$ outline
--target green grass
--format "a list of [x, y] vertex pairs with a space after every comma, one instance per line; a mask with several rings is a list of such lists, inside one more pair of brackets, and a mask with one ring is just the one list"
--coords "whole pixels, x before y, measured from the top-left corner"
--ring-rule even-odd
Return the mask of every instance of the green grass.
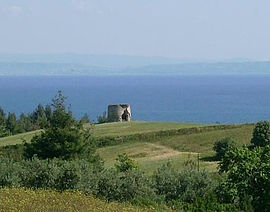
[[38, 131], [29, 132], [16, 135], [12, 136], [4, 137], [5, 138], [0, 138], [0, 146], [4, 146], [11, 145], [21, 144], [24, 140], [26, 141], [30, 141], [32, 138], [34, 136], [40, 132], [40, 130], [36, 130]]
[[[154, 172], [157, 168], [171, 160], [173, 166], [177, 169], [183, 169], [187, 166], [186, 163], [188, 161], [193, 163], [197, 168], [197, 161], [198, 153], [194, 152], [181, 152], [170, 148], [165, 146], [159, 145], [154, 143], [142, 142], [138, 142], [134, 143], [130, 142], [115, 146], [111, 146], [98, 149], [98, 152], [105, 162], [105, 167], [112, 167], [116, 161], [118, 154], [125, 153], [129, 155], [133, 159], [137, 161], [140, 168], [144, 171], [149, 174]], [[200, 167], [209, 171], [216, 171], [217, 164], [214, 162], [210, 162], [200, 161]]]
[[[203, 127], [208, 125], [166, 122], [132, 122], [128, 123], [114, 123], [95, 125], [93, 128], [93, 133], [95, 137], [110, 136], [122, 137], [129, 136], [128, 141], [117, 145], [104, 147], [98, 149], [98, 152], [104, 160], [107, 167], [113, 166], [118, 154], [126, 153], [131, 157], [138, 162], [139, 166], [149, 174], [162, 164], [170, 160], [177, 169], [181, 169], [185, 168], [186, 161], [197, 161], [198, 152], [203, 160], [200, 160], [200, 167], [210, 171], [216, 171], [217, 163], [209, 161], [205, 159], [214, 155], [213, 148], [214, 143], [219, 139], [226, 137], [232, 137], [236, 140], [238, 145], [248, 144], [251, 138], [254, 125], [236, 125], [236, 127], [229, 129], [219, 129], [203, 130]], [[41, 131], [36, 131], [3, 138], [0, 138], [0, 146], [19, 144], [22, 143], [22, 139], [28, 141], [36, 134]], [[168, 134], [166, 133], [161, 136], [148, 136], [147, 139], [139, 139], [134, 134], [146, 135], [147, 133], [179, 129], [193, 128], [194, 127], [202, 127], [200, 131], [191, 131], [190, 133]], [[90, 125], [86, 125], [86, 127], [90, 127]]]
[[[145, 122], [133, 121], [135, 122], [117, 123], [113, 123], [99, 124], [94, 126], [93, 130], [94, 136], [120, 136], [136, 134], [141, 133], [153, 132], [158, 131], [162, 131], [176, 129], [186, 128], [204, 126], [208, 126], [205, 124], [183, 123], [173, 122]], [[85, 127], [89, 127], [89, 125], [87, 126]]]
[[[93, 130], [93, 135], [97, 137], [108, 136], [121, 136], [142, 133], [159, 131], [185, 128], [201, 126], [205, 126], [205, 124], [193, 124], [187, 123], [165, 122], [139, 122], [135, 121], [137, 122], [116, 123], [112, 123], [93, 125], [86, 124], [85, 127]], [[40, 132], [40, 129], [39, 131], [29, 132], [16, 135], [3, 138], [0, 138], [0, 146], [13, 145], [17, 144], [21, 144], [23, 140], [30, 141], [33, 136]]]
[[184, 169], [187, 161], [193, 161], [192, 163], [198, 163], [198, 152], [201, 158], [200, 163], [200, 167], [209, 171], [215, 172], [217, 167], [217, 162], [207, 161], [206, 158], [214, 155], [213, 146], [216, 140], [226, 137], [233, 137], [239, 146], [245, 144], [249, 144], [252, 135], [253, 125], [241, 125], [237, 128], [222, 130], [216, 130], [185, 135], [167, 136], [160, 138], [156, 138], [149, 142], [130, 142], [124, 143], [114, 146], [109, 146], [98, 149], [98, 152], [105, 161], [105, 165], [108, 167], [113, 166], [118, 154], [126, 153], [135, 160], [136, 160], [141, 168], [148, 173], [152, 173], [156, 168], [170, 160], [177, 169]]

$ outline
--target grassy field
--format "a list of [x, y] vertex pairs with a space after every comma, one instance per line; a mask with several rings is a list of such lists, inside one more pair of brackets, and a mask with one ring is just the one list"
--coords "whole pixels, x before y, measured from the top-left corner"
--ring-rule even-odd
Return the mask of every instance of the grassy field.
[[[133, 122], [119, 123], [115, 123], [99, 124], [94, 126], [93, 130], [94, 136], [117, 136], [130, 135], [140, 133], [145, 133], [149, 132], [162, 131], [176, 129], [186, 128], [204, 126], [208, 126], [205, 124], [183, 123], [173, 122], [143, 122], [135, 121]], [[89, 125], [87, 126], [85, 127], [89, 127]]]
[[[126, 153], [131, 157], [138, 162], [139, 166], [149, 174], [162, 164], [170, 160], [175, 167], [182, 170], [186, 165], [187, 161], [196, 164], [198, 163], [198, 153], [200, 159], [199, 163], [200, 167], [209, 171], [216, 172], [217, 163], [208, 159], [215, 154], [212, 149], [216, 140], [226, 137], [232, 137], [236, 140], [238, 145], [249, 144], [252, 135], [253, 125], [238, 125], [235, 127], [228, 129], [212, 129], [211, 131], [205, 130], [208, 125], [198, 124], [175, 123], [157, 122], [132, 122], [128, 123], [116, 123], [102, 124], [93, 126], [93, 133], [95, 137], [110, 136], [129, 136], [128, 142], [120, 143], [118, 145], [102, 147], [98, 149], [98, 152], [105, 162], [105, 164], [108, 168], [114, 164], [118, 154]], [[142, 140], [135, 139], [132, 142], [132, 136], [140, 134], [143, 135], [152, 132], [165, 131], [179, 129], [194, 129], [199, 127], [202, 130], [189, 133], [170, 135], [157, 136], [149, 137], [152, 139]], [[0, 146], [10, 145], [22, 143], [22, 139], [28, 141], [36, 134], [40, 131], [36, 131], [4, 138], [0, 138]], [[85, 127], [91, 127], [89, 124]]]
[[27, 212], [31, 211], [48, 212], [88, 212], [117, 212], [121, 211], [126, 212], [147, 212], [158, 211], [154, 208], [152, 209], [136, 207], [129, 204], [119, 203], [110, 202], [110, 203], [92, 197], [86, 196], [78, 192], [64, 192], [60, 193], [55, 191], [45, 190], [37, 190], [10, 188], [5, 188], [0, 190], [0, 211], [14, 211]]
[[24, 140], [26, 141], [30, 141], [32, 138], [34, 136], [40, 132], [40, 130], [36, 130], [38, 131], [29, 132], [16, 135], [12, 136], [4, 137], [5, 138], [0, 138], [0, 146], [5, 146], [10, 145], [21, 144]]
[[[129, 122], [125, 123], [113, 123], [93, 125], [87, 124], [86, 123], [85, 128], [89, 128], [93, 131], [93, 135], [97, 137], [108, 136], [119, 136], [130, 135], [140, 133], [152, 132], [166, 130], [186, 128], [192, 127], [203, 126], [207, 126], [204, 124], [191, 124], [187, 123], [167, 122]], [[25, 140], [26, 141], [30, 141], [32, 137], [40, 132], [40, 130], [36, 130], [38, 131], [29, 132], [16, 135], [3, 138], [0, 138], [0, 146], [2, 146], [20, 144]]]
[[216, 172], [217, 162], [209, 160], [214, 154], [213, 147], [214, 143], [219, 139], [226, 137], [233, 137], [239, 146], [245, 144], [249, 143], [252, 135], [253, 125], [240, 125], [237, 128], [217, 130], [203, 132], [183, 135], [167, 136], [159, 138], [155, 138], [149, 142], [140, 141], [123, 143], [115, 146], [109, 146], [98, 149], [98, 154], [105, 160], [105, 164], [108, 168], [114, 164], [118, 154], [127, 153], [132, 158], [136, 160], [141, 168], [148, 173], [152, 173], [158, 167], [170, 160], [176, 169], [184, 169], [188, 161], [197, 166], [199, 155], [199, 167], [208, 171]]

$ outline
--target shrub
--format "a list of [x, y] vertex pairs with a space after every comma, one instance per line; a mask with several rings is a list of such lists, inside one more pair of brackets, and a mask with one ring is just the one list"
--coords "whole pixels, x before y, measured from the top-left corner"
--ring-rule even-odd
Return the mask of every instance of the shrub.
[[1, 187], [8, 186], [13, 187], [22, 185], [21, 184], [22, 180], [20, 176], [20, 172], [21, 173], [23, 169], [20, 163], [14, 163], [14, 161], [6, 158], [1, 157], [0, 160], [0, 185]]
[[227, 174], [227, 178], [224, 183], [220, 187], [226, 195], [227, 199], [237, 203], [244, 208], [248, 207], [249, 200], [256, 211], [270, 211], [270, 203], [269, 199], [270, 195], [270, 146], [267, 146], [263, 148], [256, 148], [252, 151], [246, 147], [239, 148], [231, 150], [225, 155], [220, 164], [219, 171]]
[[120, 171], [121, 172], [125, 172], [131, 170], [137, 169], [138, 167], [138, 165], [134, 160], [130, 159], [126, 153], [124, 153], [119, 155], [118, 154], [117, 163], [115, 165], [116, 170]]
[[219, 202], [215, 194], [213, 193], [209, 193], [208, 195], [201, 197], [202, 196], [197, 196], [193, 204], [186, 203], [180, 202], [173, 202], [172, 205], [173, 208], [182, 210], [187, 211], [196, 211], [201, 212], [206, 211], [225, 212], [223, 211], [230, 212], [235, 212], [240, 211], [232, 204], [224, 204]]
[[251, 140], [251, 145], [254, 147], [258, 146], [259, 147], [263, 147], [269, 144], [270, 144], [270, 123], [267, 121], [261, 121], [263, 122], [258, 122], [255, 127], [253, 132], [253, 136]]
[[214, 186], [214, 182], [206, 172], [202, 171], [199, 172], [195, 170], [189, 169], [183, 172], [179, 172], [173, 169], [170, 163], [168, 163], [157, 170], [153, 177], [153, 187], [158, 195], [163, 195], [166, 201], [179, 200], [190, 203], [194, 201], [198, 195], [202, 197], [213, 191]]
[[125, 172], [120, 172], [115, 169], [109, 169], [104, 171], [100, 174], [100, 178], [98, 182], [97, 192], [96, 195], [101, 198], [105, 198], [110, 201], [129, 201], [133, 199], [141, 197], [146, 198], [151, 198], [155, 195], [150, 186], [150, 183], [147, 177], [142, 173], [138, 170], [129, 170]]
[[213, 149], [216, 153], [216, 156], [215, 156], [217, 160], [221, 160], [223, 158], [227, 151], [233, 148], [235, 148], [236, 144], [234, 140], [230, 137], [225, 137], [227, 138], [224, 138], [215, 142]]

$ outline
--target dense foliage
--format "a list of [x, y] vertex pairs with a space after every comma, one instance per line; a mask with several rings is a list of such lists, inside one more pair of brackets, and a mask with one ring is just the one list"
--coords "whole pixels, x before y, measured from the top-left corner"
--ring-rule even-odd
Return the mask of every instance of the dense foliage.
[[0, 137], [4, 137], [10, 135], [14, 135], [20, 133], [31, 131], [39, 129], [42, 129], [46, 127], [50, 124], [52, 113], [51, 107], [48, 105], [44, 108], [43, 106], [39, 104], [35, 110], [31, 113], [30, 114], [26, 114], [22, 113], [18, 118], [15, 113], [10, 113], [6, 114], [4, 110], [0, 107]]
[[266, 121], [261, 121], [263, 122], [258, 122], [255, 127], [253, 132], [253, 136], [251, 142], [252, 146], [255, 147], [263, 147], [270, 144], [270, 122]]
[[224, 192], [221, 197], [226, 201], [236, 202], [240, 205], [249, 201], [250, 201], [256, 212], [257, 211], [270, 211], [270, 146], [267, 146], [263, 148], [256, 148], [252, 150], [246, 147], [235, 149], [230, 150], [223, 158], [220, 165], [220, 172], [225, 172], [228, 176], [226, 181], [222, 184], [221, 188], [222, 188]]
[[[117, 167], [107, 169], [99, 164], [91, 163], [86, 160], [75, 160], [69, 161], [58, 159], [51, 159], [41, 160], [37, 158], [33, 158], [30, 160], [23, 160], [18, 162], [5, 158], [0, 158], [0, 187], [19, 187], [41, 189], [55, 189], [59, 191], [71, 190], [78, 190], [85, 194], [112, 201], [119, 201], [121, 202], [128, 201], [138, 205], [155, 206], [162, 203], [162, 204], [177, 208], [181, 211], [185, 208], [191, 208], [211, 206], [212, 211], [224, 211], [219, 209], [223, 209], [228, 207], [235, 208], [231, 205], [224, 205], [218, 202], [213, 193], [215, 185], [214, 181], [208, 174], [189, 169], [185, 171], [181, 172], [175, 170], [169, 165], [165, 165], [158, 170], [153, 176], [147, 176], [137, 168], [120, 171]], [[123, 161], [116, 163], [120, 166], [125, 167], [126, 161], [122, 160]], [[215, 202], [208, 203], [211, 196]]]
[[65, 102], [66, 98], [60, 91], [57, 96], [53, 99], [52, 110], [51, 118], [50, 123], [40, 135], [34, 136], [30, 143], [25, 143], [25, 155], [27, 158], [31, 158], [35, 155], [39, 158], [44, 159], [51, 158], [72, 159], [86, 157], [90, 159], [94, 154], [95, 150], [94, 146], [94, 142], [92, 137], [90, 131], [83, 128], [83, 124], [81, 122], [77, 122], [73, 117], [71, 112], [66, 109]]
[[191, 203], [195, 201], [196, 197], [202, 197], [206, 196], [212, 192], [214, 188], [213, 180], [211, 178], [207, 173], [203, 171], [199, 172], [193, 169], [188, 169], [182, 172], [176, 171], [169, 162], [158, 169], [153, 176], [153, 185], [158, 195], [163, 195], [166, 201], [179, 200], [186, 202]]
[[[15, 113], [9, 113], [7, 114], [0, 106], [0, 137], [3, 137], [31, 131], [39, 129], [44, 129], [50, 126], [52, 120], [53, 112], [53, 107], [50, 105], [46, 105], [45, 107], [40, 104], [39, 104], [33, 112], [28, 114], [22, 113], [18, 118]], [[84, 116], [80, 119], [80, 123], [84, 124], [85, 123], [90, 123], [90, 119], [88, 115], [84, 113]]]
[[225, 156], [226, 152], [230, 150], [231, 149], [236, 147], [236, 143], [233, 138], [229, 137], [225, 137], [227, 138], [224, 138], [215, 142], [213, 149], [216, 153], [215, 158], [217, 159], [215, 160], [220, 160]]

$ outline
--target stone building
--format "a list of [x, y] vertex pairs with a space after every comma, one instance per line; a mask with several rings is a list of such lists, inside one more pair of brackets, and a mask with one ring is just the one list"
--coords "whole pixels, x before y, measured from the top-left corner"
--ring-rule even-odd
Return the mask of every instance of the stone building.
[[108, 108], [108, 121], [111, 122], [129, 122], [131, 119], [131, 108], [129, 104], [118, 104], [116, 105], [109, 105]]

